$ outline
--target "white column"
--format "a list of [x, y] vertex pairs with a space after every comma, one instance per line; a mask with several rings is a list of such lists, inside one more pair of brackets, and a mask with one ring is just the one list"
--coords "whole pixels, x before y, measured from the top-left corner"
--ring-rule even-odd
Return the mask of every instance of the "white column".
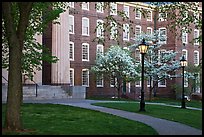
[[69, 72], [70, 65], [69, 56], [69, 17], [69, 13], [67, 9], [66, 12], [60, 14], [60, 16], [58, 20], [61, 23], [59, 24], [53, 24], [52, 27], [52, 55], [55, 56], [59, 59], [57, 63], [52, 63], [51, 78], [51, 82], [54, 84], [66, 84], [70, 83]]

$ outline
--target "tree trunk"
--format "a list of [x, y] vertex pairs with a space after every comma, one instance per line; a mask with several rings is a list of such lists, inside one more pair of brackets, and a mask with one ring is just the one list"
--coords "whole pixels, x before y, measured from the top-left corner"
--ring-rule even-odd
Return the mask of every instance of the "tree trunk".
[[22, 127], [21, 114], [21, 108], [20, 110], [22, 95], [22, 73], [21, 66], [22, 52], [24, 41], [26, 29], [28, 25], [29, 17], [30, 12], [32, 8], [32, 3], [30, 2], [26, 3], [26, 2], [22, 3], [18, 3], [19, 8], [20, 12], [20, 16], [18, 26], [15, 26], [14, 22], [15, 22], [14, 18], [11, 11], [12, 11], [12, 3], [10, 2], [3, 2], [2, 5], [3, 18], [5, 22], [5, 28], [6, 36], [8, 41], [9, 49], [9, 61], [8, 80], [7, 101], [6, 110], [5, 127], [6, 129], [14, 131], [18, 130], [22, 130], [23, 126]]

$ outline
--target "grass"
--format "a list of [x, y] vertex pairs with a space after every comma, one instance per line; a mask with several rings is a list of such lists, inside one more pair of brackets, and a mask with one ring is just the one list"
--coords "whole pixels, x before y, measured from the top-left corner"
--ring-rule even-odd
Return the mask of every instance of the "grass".
[[[158, 135], [158, 133], [151, 127], [139, 122], [133, 121], [123, 118], [109, 114], [98, 112], [97, 111], [80, 108], [75, 107], [56, 104], [23, 104], [22, 109], [22, 118], [24, 127], [28, 132], [7, 132], [5, 131], [1, 134], [6, 135], [12, 134], [13, 135], [144, 135], [142, 134], [149, 135]], [[2, 125], [4, 124], [5, 118], [5, 109], [6, 105], [2, 103]]]
[[125, 103], [120, 102], [114, 103], [93, 103], [93, 105], [101, 106], [118, 109], [133, 112], [148, 115], [155, 117], [169, 120], [174, 121], [188, 125], [194, 127], [198, 129], [202, 129], [202, 111], [198, 110], [183, 109], [179, 108], [166, 106], [145, 104], [145, 112], [139, 112], [139, 105], [141, 104], [131, 101]]

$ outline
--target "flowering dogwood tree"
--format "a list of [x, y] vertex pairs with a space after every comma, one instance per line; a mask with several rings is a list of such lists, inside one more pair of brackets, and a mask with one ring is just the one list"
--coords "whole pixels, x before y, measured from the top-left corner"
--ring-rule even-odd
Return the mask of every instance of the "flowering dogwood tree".
[[96, 62], [95, 65], [91, 68], [94, 73], [98, 76], [105, 75], [107, 75], [115, 80], [115, 84], [114, 87], [117, 88], [118, 94], [118, 98], [120, 98], [120, 92], [123, 80], [128, 81], [132, 81], [140, 78], [139, 77], [140, 71], [137, 69], [139, 68], [138, 66], [139, 64], [135, 62], [135, 61], [131, 56], [130, 52], [126, 49], [122, 49], [119, 45], [112, 45], [105, 54], [97, 52]]

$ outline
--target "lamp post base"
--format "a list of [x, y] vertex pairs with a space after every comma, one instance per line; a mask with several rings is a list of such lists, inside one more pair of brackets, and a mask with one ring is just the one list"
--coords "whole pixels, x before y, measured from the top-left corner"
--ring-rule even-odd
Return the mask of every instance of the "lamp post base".
[[140, 110], [138, 111], [145, 111], [145, 103], [146, 102], [142, 101], [140, 103]]
[[181, 108], [185, 108], [183, 109], [187, 108], [185, 106], [185, 102], [182, 102]]

